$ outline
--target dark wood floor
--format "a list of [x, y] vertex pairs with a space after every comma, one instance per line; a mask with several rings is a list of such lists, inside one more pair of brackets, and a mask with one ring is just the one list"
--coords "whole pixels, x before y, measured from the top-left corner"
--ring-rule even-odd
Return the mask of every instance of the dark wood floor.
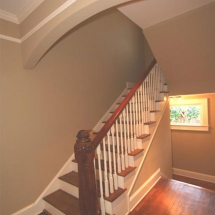
[[198, 188], [200, 187], [191, 186], [185, 183], [172, 180], [165, 179], [161, 178], [158, 182], [146, 196], [129, 215], [215, 215], [215, 192], [204, 189]]
[[212, 183], [199, 180], [195, 179], [182, 176], [173, 174], [173, 179], [187, 183], [191, 184], [205, 188], [210, 189], [215, 191], [215, 183]]

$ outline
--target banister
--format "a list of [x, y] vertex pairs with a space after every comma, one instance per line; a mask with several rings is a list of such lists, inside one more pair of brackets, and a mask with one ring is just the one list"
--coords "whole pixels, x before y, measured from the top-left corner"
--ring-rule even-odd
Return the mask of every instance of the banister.
[[92, 141], [92, 148], [96, 149], [102, 140], [110, 129], [111, 127], [119, 116], [125, 107], [129, 102], [132, 97], [135, 93], [136, 91], [148, 75], [156, 63], [156, 62], [155, 58], [150, 64], [146, 70], [146, 71], [144, 74], [139, 80], [132, 88], [130, 91], [121, 103], [117, 108], [109, 119], [102, 128], [97, 134], [95, 138]]

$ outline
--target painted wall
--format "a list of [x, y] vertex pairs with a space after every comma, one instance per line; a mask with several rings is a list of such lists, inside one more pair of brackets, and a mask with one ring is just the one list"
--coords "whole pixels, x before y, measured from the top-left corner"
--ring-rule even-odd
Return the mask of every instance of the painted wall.
[[148, 153], [133, 188], [130, 195], [132, 196], [159, 168], [161, 169], [161, 173], [167, 177], [170, 178], [172, 177], [172, 161], [171, 140], [171, 136], [169, 122], [170, 121], [169, 114], [169, 106], [167, 106], [164, 113], [157, 130]]
[[215, 2], [212, 3], [177, 17], [145, 29], [144, 30], [144, 34], [152, 50], [154, 55], [163, 71], [168, 83], [170, 95], [181, 95], [192, 94], [211, 93], [215, 92], [215, 65], [214, 61], [215, 57], [215, 27], [214, 23], [215, 17]]
[[125, 87], [126, 81], [135, 82], [143, 73], [145, 67], [144, 54], [144, 38], [141, 29], [115, 9], [111, 9], [95, 16], [81, 24], [66, 35], [51, 48], [32, 71], [23, 69], [21, 45], [1, 39], [1, 55], [0, 59], [1, 71], [1, 192], [1, 214], [8, 215], [34, 202], [63, 165], [72, 154], [77, 132], [81, 129], [92, 129]]
[[195, 131], [186, 131], [172, 130], [171, 133], [172, 138], [173, 158], [173, 168], [176, 168], [189, 171], [215, 176], [215, 158], [214, 154], [215, 150], [215, 112], [214, 114], [215, 106], [215, 94], [206, 94], [208, 95], [194, 96], [183, 96], [183, 100], [185, 99], [208, 98], [208, 112], [209, 122], [210, 128], [208, 132], [204, 131], [199, 132]]

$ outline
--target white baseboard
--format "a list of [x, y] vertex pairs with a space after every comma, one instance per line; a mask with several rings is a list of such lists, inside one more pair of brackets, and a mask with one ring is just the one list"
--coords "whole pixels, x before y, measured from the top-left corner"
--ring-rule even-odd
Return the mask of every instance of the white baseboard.
[[131, 212], [143, 198], [154, 186], [160, 178], [160, 167], [143, 185], [130, 197], [130, 201], [129, 206]]
[[37, 199], [34, 203], [12, 214], [13, 215], [36, 215], [43, 211], [44, 207], [44, 203], [43, 198], [44, 197], [49, 194], [60, 188], [59, 180], [58, 178], [66, 173], [70, 172], [72, 170], [71, 165], [72, 167], [72, 159], [74, 159], [74, 153], [67, 161], [64, 165], [56, 175], [46, 188]]
[[214, 183], [215, 183], [215, 176], [211, 175], [204, 174], [190, 171], [185, 170], [181, 169], [173, 168], [173, 174], [174, 174], [187, 177], [200, 180], [209, 182]]

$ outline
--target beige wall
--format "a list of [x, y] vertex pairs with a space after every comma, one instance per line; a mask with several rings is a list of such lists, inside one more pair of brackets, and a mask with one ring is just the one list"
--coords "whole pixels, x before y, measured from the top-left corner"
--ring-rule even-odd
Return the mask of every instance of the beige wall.
[[111, 9], [90, 19], [69, 33], [56, 44], [41, 60], [33, 71], [23, 69], [21, 50], [21, 45], [1, 39], [1, 128], [1, 188], [2, 200], [1, 214], [8, 215], [34, 202], [58, 171], [72, 154], [76, 134], [81, 129], [92, 129], [125, 87], [126, 81], [135, 82], [142, 75], [144, 68], [144, 39], [141, 29], [135, 25], [117, 10]]
[[2, 34], [2, 35], [11, 37], [15, 38], [20, 39], [21, 35], [20, 37], [20, 27], [19, 25], [5, 20], [0, 18], [0, 34]]
[[192, 96], [183, 97], [183, 99], [202, 98], [208, 98], [208, 110], [209, 122], [210, 128], [208, 132], [204, 131], [182, 131], [172, 130], [171, 133], [172, 137], [173, 157], [173, 167], [175, 168], [201, 173], [215, 176], [215, 158], [214, 154], [215, 150], [215, 111], [214, 113], [215, 107], [215, 94], [209, 94], [205, 95], [197, 96]]
[[215, 65], [214, 61], [215, 57], [215, 27], [214, 23], [215, 17], [215, 2], [212, 3], [177, 17], [148, 28], [144, 29], [144, 33], [154, 54], [154, 55], [163, 71], [168, 83], [170, 94], [175, 95], [210, 93], [215, 92]]
[[155, 135], [150, 148], [143, 165], [141, 169], [137, 179], [132, 190], [131, 195], [132, 195], [150, 178], [159, 168], [161, 169], [161, 173], [167, 177], [170, 178], [172, 177], [172, 159], [171, 142], [171, 138], [169, 122], [170, 121], [169, 112], [169, 106], [167, 106], [167, 107], [162, 118]]

